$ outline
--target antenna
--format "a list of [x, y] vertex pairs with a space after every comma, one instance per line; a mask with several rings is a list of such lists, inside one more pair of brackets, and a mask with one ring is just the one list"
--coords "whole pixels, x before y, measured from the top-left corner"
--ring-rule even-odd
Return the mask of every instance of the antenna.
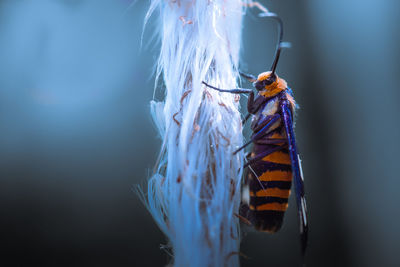
[[275, 76], [275, 73], [278, 61], [280, 56], [281, 50], [284, 47], [288, 47], [291, 45], [283, 42], [283, 23], [281, 19], [277, 14], [270, 12], [265, 12], [260, 14], [259, 13], [259, 17], [270, 17], [274, 19], [278, 22], [278, 43], [276, 48], [275, 57], [275, 58], [271, 67], [271, 77]]

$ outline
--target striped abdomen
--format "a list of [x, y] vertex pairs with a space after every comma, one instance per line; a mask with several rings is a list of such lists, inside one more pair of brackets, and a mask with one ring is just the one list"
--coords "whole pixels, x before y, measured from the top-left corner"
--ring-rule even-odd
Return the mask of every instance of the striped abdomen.
[[[275, 232], [281, 228], [283, 220], [284, 214], [288, 206], [288, 200], [290, 192], [292, 177], [292, 171], [290, 157], [288, 152], [286, 143], [270, 144], [259, 144], [263, 142], [258, 142], [254, 145], [251, 157], [254, 157], [273, 148], [278, 150], [266, 156], [261, 160], [250, 165], [246, 181], [249, 191], [249, 199], [247, 217], [252, 223], [256, 229], [260, 231]], [[280, 139], [286, 139], [286, 135], [281, 125], [273, 132], [262, 138], [263, 140]]]

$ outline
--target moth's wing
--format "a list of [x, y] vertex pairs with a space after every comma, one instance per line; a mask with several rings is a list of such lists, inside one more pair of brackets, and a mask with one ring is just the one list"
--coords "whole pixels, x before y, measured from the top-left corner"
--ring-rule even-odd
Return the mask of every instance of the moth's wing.
[[292, 112], [288, 101], [284, 100], [281, 104], [283, 119], [288, 140], [288, 147], [290, 155], [295, 189], [298, 212], [300, 227], [300, 234], [301, 240], [302, 252], [304, 255], [307, 244], [308, 230], [307, 212], [304, 189], [304, 184], [303, 175], [301, 167], [301, 162], [298, 154], [297, 149], [293, 127], [293, 121]]

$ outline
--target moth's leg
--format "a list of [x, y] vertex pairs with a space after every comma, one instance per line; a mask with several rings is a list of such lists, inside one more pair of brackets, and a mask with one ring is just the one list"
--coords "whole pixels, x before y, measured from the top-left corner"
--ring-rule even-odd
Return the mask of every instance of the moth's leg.
[[278, 114], [274, 114], [276, 115], [269, 116], [267, 117], [267, 121], [256, 127], [254, 133], [251, 138], [254, 141], [259, 139], [265, 135], [267, 133], [271, 126], [273, 126], [275, 122], [276, 122], [280, 119], [280, 115]]
[[[262, 96], [258, 96], [258, 97], [254, 99], [254, 92], [253, 92], [249, 94], [247, 105], [248, 112], [251, 114], [255, 114], [259, 109], [267, 100], [266, 98]], [[243, 121], [242, 124], [244, 124], [250, 116], [249, 114], [248, 114]]]
[[263, 137], [264, 133], [266, 133], [266, 130], [277, 121], [280, 117], [277, 113], [276, 115], [270, 117], [269, 121], [266, 121], [266, 122], [262, 129], [260, 129], [257, 133], [253, 134], [252, 138], [246, 143], [235, 151], [233, 154], [235, 154], [249, 145], [253, 142]]
[[246, 123], [246, 121], [250, 118], [252, 114], [250, 113], [248, 113], [244, 119], [242, 121], [242, 125]]
[[250, 94], [249, 96], [249, 100], [247, 104], [247, 106], [249, 113], [255, 114], [266, 101], [269, 101], [263, 96], [259, 95], [254, 99], [255, 98], [251, 98], [251, 103], [250, 100]]
[[279, 115], [277, 114], [273, 115], [269, 115], [265, 117], [261, 120], [254, 120], [252, 124], [251, 123], [251, 128], [254, 133], [256, 133], [258, 132], [270, 122], [270, 120], [274, 118], [275, 117], [279, 117]]
[[285, 139], [263, 139], [256, 141], [255, 144], [259, 144], [263, 145], [270, 144], [278, 144], [287, 143], [287, 140]]
[[250, 159], [249, 160], [245, 165], [244, 163], [244, 168], [248, 167], [248, 166], [261, 160], [266, 156], [274, 152], [282, 149], [286, 147], [284, 146], [278, 146], [271, 148], [257, 155]]
[[247, 103], [247, 109], [250, 114], [254, 114], [255, 113], [254, 111], [256, 107], [255, 106], [256, 104], [254, 100], [254, 92], [251, 92], [249, 95]]
[[232, 89], [221, 89], [210, 85], [203, 81], [202, 83], [208, 87], [218, 91], [220, 92], [224, 92], [236, 94], [240, 94], [242, 93], [249, 94], [254, 91], [251, 89], [240, 88]]
[[251, 114], [254, 114], [255, 106], [254, 96], [254, 92], [251, 92], [249, 95], [247, 105], [247, 109], [249, 113], [246, 116], [243, 120], [242, 122], [242, 126], [251, 116]]
[[257, 77], [253, 76], [255, 75], [245, 73], [240, 71], [239, 70], [239, 74], [250, 82], [254, 82], [257, 81]]
[[256, 114], [254, 113], [258, 110], [260, 103], [256, 103], [256, 101], [254, 99], [254, 92], [251, 92], [249, 95], [247, 105], [247, 109], [249, 113], [247, 114], [245, 118], [242, 122], [243, 125], [251, 116], [251, 114]]
[[246, 211], [241, 212], [243, 211], [240, 208], [239, 214], [235, 214], [237, 213], [233, 214], [241, 221], [247, 225], [252, 226], [251, 222], [247, 219], [247, 216], [239, 215], [245, 213]]

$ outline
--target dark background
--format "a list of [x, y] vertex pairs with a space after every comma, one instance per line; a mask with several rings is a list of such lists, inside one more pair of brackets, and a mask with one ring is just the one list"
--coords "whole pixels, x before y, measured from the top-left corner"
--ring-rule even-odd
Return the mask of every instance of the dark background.
[[[153, 96], [153, 72], [158, 52], [157, 43], [150, 40], [154, 30], [152, 22], [145, 32], [143, 46], [140, 51], [140, 38], [148, 2], [140, 0], [129, 8], [131, 1], [115, 0], [98, 1], [92, 0], [0, 0], [0, 236], [1, 248], [0, 266], [164, 266], [169, 258], [159, 247], [167, 242], [132, 189], [137, 184], [144, 185], [156, 158], [160, 142], [149, 115], [149, 102]], [[283, 52], [277, 73], [288, 81], [301, 108], [297, 117], [297, 141], [303, 160], [310, 220], [310, 239], [306, 266], [398, 266], [400, 262], [399, 166], [400, 56], [400, 1], [356, 0], [324, 1], [271, 0], [262, 2], [281, 16], [285, 24], [285, 40], [292, 42], [292, 48]], [[300, 266], [297, 217], [292, 198], [283, 229], [275, 236], [248, 231], [242, 242], [242, 251], [251, 259], [242, 259], [242, 266]], [[276, 24], [269, 20], [256, 18], [257, 11], [253, 10], [246, 16], [243, 30], [242, 69], [255, 74], [266, 70], [271, 64], [276, 38]]]

